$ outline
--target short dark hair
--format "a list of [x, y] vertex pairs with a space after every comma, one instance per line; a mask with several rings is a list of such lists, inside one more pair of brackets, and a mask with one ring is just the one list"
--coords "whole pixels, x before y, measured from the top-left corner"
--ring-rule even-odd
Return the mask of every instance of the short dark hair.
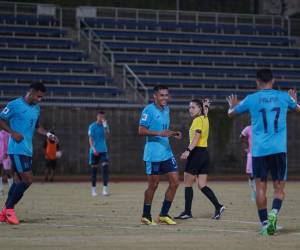
[[105, 112], [101, 110], [102, 111], [98, 111], [97, 116], [98, 114], [105, 115]]
[[46, 88], [44, 84], [39, 82], [37, 83], [33, 83], [30, 85], [30, 89], [32, 89], [36, 91], [40, 91], [44, 93], [46, 92]]
[[153, 91], [154, 93], [159, 91], [160, 90], [164, 90], [164, 89], [168, 90], [168, 87], [165, 85], [160, 85], [162, 84], [154, 86]]
[[257, 71], [256, 75], [256, 79], [264, 83], [268, 83], [273, 80], [273, 74], [271, 70], [269, 69], [261, 69]]

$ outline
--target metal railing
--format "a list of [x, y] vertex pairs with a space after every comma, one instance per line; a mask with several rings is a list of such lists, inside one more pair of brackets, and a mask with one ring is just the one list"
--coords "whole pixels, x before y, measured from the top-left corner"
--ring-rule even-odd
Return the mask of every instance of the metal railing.
[[[110, 77], [114, 78], [115, 72], [114, 68], [115, 66], [115, 61], [113, 52], [110, 49], [101, 39], [100, 41], [98, 36], [89, 25], [85, 22], [84, 18], [79, 18], [78, 16], [77, 21], [77, 26], [78, 38], [77, 36], [78, 41], [83, 41], [87, 44], [88, 48], [88, 54], [93, 58], [97, 60], [98, 66], [102, 67], [109, 73]], [[97, 42], [94, 41], [95, 38], [97, 38]]]
[[149, 100], [149, 95], [147, 87], [143, 84], [143, 83], [130, 68], [127, 64], [124, 64], [123, 67], [123, 89], [128, 89], [128, 87], [134, 90], [133, 95], [133, 100], [136, 102], [141, 101], [145, 103], [146, 104], [148, 104]]
[[184, 11], [168, 10], [139, 9], [124, 8], [105, 7], [97, 7], [97, 17], [106, 18], [117, 20], [122, 19], [140, 21], [156, 21], [157, 23], [162, 22], [172, 22], [176, 24], [183, 22], [190, 23], [198, 24], [203, 23], [224, 24], [234, 24], [235, 26], [240, 25], [247, 24], [255, 26], [270, 25], [272, 28], [277, 27], [281, 27], [282, 29], [287, 31], [287, 34], [290, 34], [290, 19], [287, 17], [276, 15], [257, 15], [249, 14], [227, 13], [203, 12]]

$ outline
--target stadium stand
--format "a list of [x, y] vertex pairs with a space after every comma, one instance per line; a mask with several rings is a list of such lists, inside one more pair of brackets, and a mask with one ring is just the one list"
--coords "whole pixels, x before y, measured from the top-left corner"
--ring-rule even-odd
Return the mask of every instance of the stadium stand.
[[[39, 15], [36, 13], [26, 14], [11, 12], [13, 13], [0, 13], [0, 80], [1, 90], [0, 101], [4, 102], [24, 93], [30, 83], [37, 82], [41, 82], [45, 83], [48, 89], [48, 93], [45, 99], [45, 104], [82, 105], [97, 105], [102, 103], [115, 104], [127, 103], [127, 101], [122, 95], [122, 90], [113, 84], [113, 79], [100, 67], [94, 62], [89, 60], [89, 56], [86, 51], [79, 49], [79, 42], [68, 34], [68, 28], [61, 27], [60, 22], [56, 16]], [[37, 9], [37, 4], [33, 6]]]
[[[283, 89], [298, 86], [300, 62], [300, 49], [295, 47], [295, 40], [289, 36], [289, 32], [281, 17], [264, 16], [245, 17], [251, 19], [246, 22], [236, 22], [240, 17], [233, 14], [226, 15], [227, 20], [223, 22], [222, 17], [215, 14], [208, 22], [207, 13], [203, 21], [200, 13], [189, 12], [181, 22], [175, 12], [152, 11], [125, 9], [108, 9], [103, 10], [97, 9], [97, 17], [81, 19], [81, 29], [86, 32], [93, 31], [93, 39], [95, 43], [104, 42], [113, 53], [115, 62], [121, 71], [125, 64], [129, 67], [137, 78], [150, 90], [153, 86], [160, 83], [170, 86], [173, 104], [182, 104], [192, 97], [201, 96], [207, 96], [224, 103], [227, 93], [235, 92], [242, 96], [252, 91], [255, 87], [255, 73], [258, 68], [268, 67], [273, 69], [277, 79], [277, 86]], [[266, 20], [258, 24], [258, 18], [270, 19], [268, 24]], [[134, 78], [129, 74], [127, 78]]]

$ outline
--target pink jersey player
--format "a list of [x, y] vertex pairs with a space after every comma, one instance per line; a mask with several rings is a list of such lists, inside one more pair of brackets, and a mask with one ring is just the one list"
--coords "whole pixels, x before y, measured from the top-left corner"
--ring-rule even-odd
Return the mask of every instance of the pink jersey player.
[[251, 126], [247, 126], [242, 130], [241, 135], [240, 137], [244, 137], [247, 138], [248, 144], [247, 153], [247, 157], [246, 172], [247, 174], [252, 175], [252, 128]]
[[4, 169], [6, 170], [10, 170], [11, 168], [11, 164], [9, 156], [7, 154], [7, 150], [9, 137], [9, 133], [3, 130], [0, 130], [0, 164], [2, 164]]

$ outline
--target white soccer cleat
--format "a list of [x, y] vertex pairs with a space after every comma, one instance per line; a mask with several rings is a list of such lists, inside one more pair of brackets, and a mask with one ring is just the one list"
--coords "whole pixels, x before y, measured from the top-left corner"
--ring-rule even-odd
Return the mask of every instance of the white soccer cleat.
[[107, 186], [103, 186], [102, 195], [104, 196], [108, 196], [109, 195], [108, 191], [108, 187]]

